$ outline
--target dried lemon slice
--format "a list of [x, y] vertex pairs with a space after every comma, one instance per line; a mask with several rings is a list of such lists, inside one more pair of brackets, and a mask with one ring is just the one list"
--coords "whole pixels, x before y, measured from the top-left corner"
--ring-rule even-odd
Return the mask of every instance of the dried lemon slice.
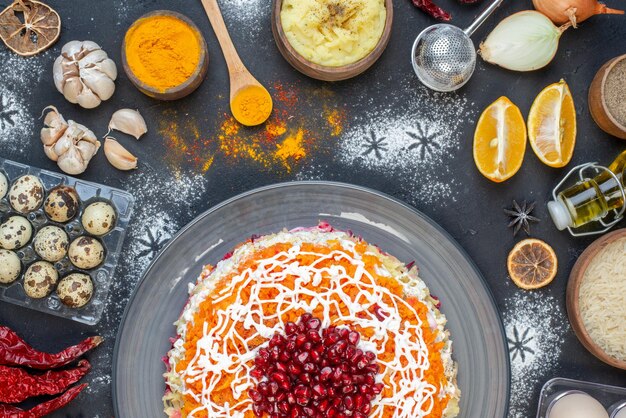
[[60, 35], [61, 25], [60, 17], [56, 11], [47, 5], [35, 0], [16, 0], [0, 13], [0, 37], [9, 49], [22, 56], [32, 56], [47, 49], [54, 44]]
[[518, 107], [507, 98], [503, 96], [494, 102], [483, 111], [478, 122], [474, 136], [473, 153], [476, 166], [482, 175], [495, 182], [501, 182], [510, 178], [518, 171], [522, 164], [526, 147], [526, 124]]
[[517, 244], [511, 251], [508, 256], [507, 265], [510, 277], [516, 285], [523, 289], [527, 290], [540, 288], [549, 284], [556, 276], [558, 265], [558, 261], [555, 252], [547, 243], [537, 239], [525, 239]]
[[557, 168], [566, 166], [572, 158], [576, 141], [576, 113], [573, 98], [566, 82], [562, 79], [560, 82], [552, 84], [545, 88], [535, 99], [530, 110], [528, 118], [528, 134], [531, 145], [535, 153], [542, 162], [548, 166]]

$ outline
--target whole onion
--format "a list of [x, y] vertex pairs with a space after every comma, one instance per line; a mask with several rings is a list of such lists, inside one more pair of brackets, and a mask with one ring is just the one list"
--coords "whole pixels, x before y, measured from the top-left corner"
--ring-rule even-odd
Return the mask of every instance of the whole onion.
[[595, 15], [602, 14], [624, 14], [624, 11], [610, 8], [596, 0], [533, 0], [535, 9], [546, 15], [556, 24], [560, 25], [570, 21], [575, 28], [578, 23], [582, 22]]

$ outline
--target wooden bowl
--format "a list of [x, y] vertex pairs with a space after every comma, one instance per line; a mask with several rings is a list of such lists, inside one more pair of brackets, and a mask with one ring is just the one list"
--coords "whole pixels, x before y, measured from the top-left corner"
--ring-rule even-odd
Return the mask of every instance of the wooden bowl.
[[602, 361], [614, 367], [626, 370], [626, 361], [622, 361], [614, 358], [605, 353], [601, 347], [591, 338], [584, 326], [580, 311], [579, 300], [580, 287], [585, 273], [594, 257], [608, 245], [616, 240], [626, 237], [626, 229], [620, 229], [606, 235], [593, 242], [580, 256], [571, 271], [567, 288], [566, 299], [566, 303], [569, 320], [576, 335], [585, 348]]
[[390, 39], [393, 19], [393, 0], [385, 0], [385, 6], [387, 11], [385, 25], [382, 35], [374, 49], [366, 56], [357, 62], [347, 65], [337, 67], [325, 66], [314, 63], [300, 55], [289, 42], [283, 29], [280, 13], [282, 8], [283, 0], [274, 0], [272, 14], [272, 30], [277, 47], [283, 56], [295, 69], [308, 76], [319, 80], [328, 81], [338, 81], [352, 78], [362, 73], [372, 66], [380, 57], [384, 51]]
[[176, 18], [183, 21], [190, 26], [197, 36], [201, 44], [200, 50], [200, 59], [196, 68], [190, 77], [183, 83], [177, 86], [163, 90], [157, 89], [141, 81], [132, 71], [127, 61], [126, 50], [126, 35], [122, 45], [122, 63], [124, 71], [132, 83], [143, 93], [153, 98], [168, 101], [180, 99], [190, 94], [198, 88], [206, 76], [208, 70], [209, 56], [206, 41], [197, 26], [187, 17], [175, 11], [163, 10], [156, 10], [142, 16], [133, 23], [129, 28], [127, 32], [134, 28], [143, 19], [155, 16], [168, 16]]
[[612, 135], [622, 139], [626, 139], [626, 126], [622, 125], [613, 117], [609, 111], [605, 101], [605, 86], [608, 75], [615, 66], [621, 61], [626, 59], [626, 54], [614, 58], [603, 65], [596, 74], [590, 86], [588, 100], [591, 115], [598, 126], [604, 131]]

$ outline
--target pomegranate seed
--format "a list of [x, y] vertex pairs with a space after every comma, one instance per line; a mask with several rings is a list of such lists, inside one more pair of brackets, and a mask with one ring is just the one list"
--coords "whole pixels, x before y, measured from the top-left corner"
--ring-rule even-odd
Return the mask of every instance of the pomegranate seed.
[[322, 321], [309, 314], [303, 314], [297, 323], [289, 322], [285, 323], [285, 334], [276, 334], [270, 338], [267, 347], [259, 349], [250, 376], [256, 380], [256, 385], [248, 390], [248, 395], [253, 404], [252, 409], [256, 417], [283, 418], [367, 418], [372, 409], [371, 401], [385, 389], [382, 383], [376, 383], [376, 376], [380, 370], [374, 352], [365, 352], [357, 347], [362, 338], [359, 333], [346, 327], [339, 328], [332, 326], [322, 329]]
[[296, 333], [298, 329], [297, 325], [293, 322], [287, 322], [285, 325], [286, 334], [289, 336], [290, 336]]

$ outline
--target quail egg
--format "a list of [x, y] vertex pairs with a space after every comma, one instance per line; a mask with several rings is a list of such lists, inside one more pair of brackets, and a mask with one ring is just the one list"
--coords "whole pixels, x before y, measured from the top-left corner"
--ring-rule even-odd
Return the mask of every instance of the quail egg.
[[58, 296], [62, 303], [69, 307], [75, 308], [79, 308], [87, 304], [93, 295], [93, 284], [89, 275], [81, 273], [73, 273], [60, 280], [56, 291]]
[[85, 230], [89, 233], [97, 236], [101, 236], [106, 234], [114, 228], [116, 220], [116, 214], [114, 208], [109, 204], [105, 202], [94, 202], [85, 208], [82, 218], [82, 224]]
[[98, 239], [87, 236], [82, 236], [75, 239], [70, 245], [68, 253], [71, 263], [75, 266], [82, 269], [92, 269], [99, 265], [103, 262], [105, 253], [103, 246]]
[[43, 202], [44, 194], [44, 189], [42, 183], [36, 176], [30, 175], [25, 175], [18, 178], [11, 187], [9, 193], [9, 201], [14, 210], [24, 214], [32, 212], [39, 208]]
[[11, 250], [22, 248], [29, 242], [32, 236], [33, 230], [32, 226], [26, 218], [21, 216], [12, 216], [0, 226], [0, 248]]
[[44, 203], [44, 210], [48, 217], [50, 219], [55, 222], [63, 223], [67, 222], [75, 217], [79, 210], [79, 196], [74, 188], [67, 186], [58, 186], [50, 191]]
[[69, 241], [67, 233], [62, 229], [56, 226], [46, 226], [39, 230], [35, 236], [33, 245], [36, 253], [45, 261], [54, 262], [61, 260], [67, 253]]
[[58, 272], [51, 263], [44, 261], [38, 261], [29, 266], [25, 273], [23, 286], [25, 292], [29, 297], [37, 299], [43, 298], [49, 295], [54, 289], [58, 280]]
[[4, 198], [6, 195], [8, 191], [8, 181], [6, 176], [1, 172], [0, 173], [0, 199]]
[[21, 270], [21, 264], [20, 260], [15, 252], [7, 250], [0, 249], [0, 283], [4, 284], [8, 284], [13, 282], [19, 277]]

